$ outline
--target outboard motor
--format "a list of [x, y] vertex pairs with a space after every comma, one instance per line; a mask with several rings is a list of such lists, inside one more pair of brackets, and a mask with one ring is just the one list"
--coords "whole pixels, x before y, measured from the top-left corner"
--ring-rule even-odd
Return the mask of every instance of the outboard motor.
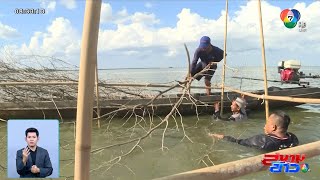
[[295, 77], [294, 79], [294, 75], [295, 73], [293, 69], [288, 68], [283, 70], [280, 72], [281, 81], [287, 82], [292, 81], [294, 81]]
[[286, 61], [282, 61], [278, 63], [278, 73], [280, 73], [281, 81], [288, 83], [293, 82], [291, 81], [299, 82], [300, 80], [300, 73], [298, 72], [301, 67], [300, 61], [294, 60], [290, 60]]
[[284, 61], [280, 61], [278, 64], [278, 73], [282, 73], [281, 72], [284, 68]]

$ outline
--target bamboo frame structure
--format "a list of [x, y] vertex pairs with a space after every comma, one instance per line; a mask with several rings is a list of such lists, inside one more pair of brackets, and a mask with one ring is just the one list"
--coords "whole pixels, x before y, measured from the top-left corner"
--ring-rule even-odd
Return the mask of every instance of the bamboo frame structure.
[[304, 98], [299, 98], [283, 96], [276, 96], [264, 95], [260, 95], [252, 93], [250, 93], [238, 90], [228, 87], [225, 86], [225, 90], [226, 88], [227, 90], [241, 94], [243, 94], [247, 96], [254, 97], [259, 99], [270, 100], [284, 101], [291, 102], [307, 103], [316, 104], [320, 104], [320, 99]]
[[[258, 3], [259, 16], [260, 30], [260, 38], [261, 42], [262, 58], [263, 67], [264, 77], [264, 87], [265, 95], [268, 96], [268, 88], [267, 71], [266, 63], [265, 50], [264, 42], [263, 25], [262, 17], [261, 4], [261, 0], [259, 0]], [[267, 99], [265, 102], [265, 107], [266, 121], [268, 120], [269, 114], [269, 103]]]
[[224, 41], [224, 58], [223, 65], [222, 78], [221, 95], [221, 100], [220, 104], [221, 104], [220, 114], [221, 116], [223, 115], [224, 101], [224, 92], [225, 76], [226, 59], [227, 43], [227, 30], [228, 14], [228, 0], [226, 0], [226, 5], [225, 10], [226, 8], [225, 19], [225, 24]]
[[76, 131], [75, 154], [74, 179], [79, 180], [90, 180], [90, 162], [91, 140], [92, 121], [93, 109], [94, 76], [95, 69], [97, 56], [97, 51], [98, 37], [100, 17], [101, 5], [101, 0], [94, 0], [96, 1], [86, 0], [84, 19], [83, 29], [81, 50], [80, 61], [79, 82], [78, 89], [77, 110]]
[[[263, 160], [264, 154], [244, 159], [218, 165], [200, 169], [190, 171], [156, 179], [159, 180], [181, 180], [179, 179], [187, 180], [191, 180], [195, 179], [200, 180], [223, 179], [230, 179], [248, 174], [259, 171], [266, 170], [268, 166], [264, 166], [261, 161]], [[286, 149], [273, 152], [271, 153], [288, 154], [305, 154], [307, 159], [309, 158], [320, 155], [320, 141], [315, 142]]]
[[[252, 97], [260, 99], [271, 100], [285, 101], [294, 102], [309, 103], [316, 104], [320, 104], [320, 99], [304, 98], [298, 98], [283, 96], [273, 96], [261, 95], [247, 92], [236, 89], [226, 86], [224, 86], [224, 89], [241, 94]], [[22, 86], [27, 85], [31, 86], [36, 85], [76, 85], [79, 83], [77, 82], [0, 82], [0, 86]], [[99, 86], [120, 87], [140, 87], [165, 88], [169, 88], [173, 86], [171, 85], [155, 84], [149, 84], [129, 83], [99, 83], [98, 82]], [[204, 89], [207, 87], [203, 86], [191, 86], [191, 88], [198, 89]], [[210, 87], [213, 89], [221, 89], [221, 87]], [[174, 88], [180, 88], [180, 86], [178, 86]]]
[[[0, 82], [0, 86], [24, 86], [26, 85], [31, 86], [35, 86], [42, 85], [40, 86], [53, 85], [78, 85], [78, 82], [72, 82], [74, 81], [68, 82], [57, 82], [51, 81], [53, 82]], [[146, 83], [147, 84], [141, 83], [98, 83], [99, 86], [120, 87], [152, 87], [157, 88], [169, 88], [173, 85], [158, 84], [156, 84]], [[207, 87], [203, 86], [191, 86], [191, 88], [198, 89], [203, 89]], [[213, 86], [210, 88], [216, 89], [220, 89], [220, 87], [217, 87]]]

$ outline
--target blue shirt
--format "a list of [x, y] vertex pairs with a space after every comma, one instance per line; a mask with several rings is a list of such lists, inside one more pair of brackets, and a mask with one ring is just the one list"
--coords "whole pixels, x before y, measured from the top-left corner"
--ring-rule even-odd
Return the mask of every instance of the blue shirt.
[[197, 48], [194, 54], [194, 57], [191, 65], [191, 69], [193, 69], [195, 68], [199, 58], [202, 60], [200, 61], [206, 64], [206, 65], [211, 62], [219, 62], [223, 59], [224, 51], [216, 46], [210, 45], [212, 47], [211, 51], [207, 52], [200, 48]]

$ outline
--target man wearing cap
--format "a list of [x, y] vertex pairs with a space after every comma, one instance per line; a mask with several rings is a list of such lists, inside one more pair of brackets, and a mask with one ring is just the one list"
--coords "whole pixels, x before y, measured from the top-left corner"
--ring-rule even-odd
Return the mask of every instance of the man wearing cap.
[[229, 118], [223, 117], [220, 116], [220, 113], [219, 102], [215, 103], [214, 105], [215, 111], [213, 115], [213, 118], [216, 119], [231, 121], [240, 121], [248, 119], [247, 116], [247, 114], [245, 108], [247, 103], [246, 102], [244, 98], [241, 98], [237, 97], [236, 99], [232, 101], [231, 108], [232, 114]]
[[[223, 59], [224, 51], [221, 49], [217, 47], [212, 45], [211, 42], [210, 38], [207, 36], [203, 36], [200, 40], [200, 44], [196, 51], [195, 51], [193, 60], [191, 64], [191, 76], [193, 76], [203, 70], [209, 63], [214, 62], [219, 62]], [[195, 78], [199, 81], [203, 76], [204, 74], [205, 78], [206, 94], [209, 95], [211, 94], [211, 82], [210, 84], [211, 79], [214, 74], [216, 69], [217, 69], [217, 63], [210, 65], [210, 69], [203, 72], [198, 76]], [[201, 61], [198, 63], [199, 57]]]

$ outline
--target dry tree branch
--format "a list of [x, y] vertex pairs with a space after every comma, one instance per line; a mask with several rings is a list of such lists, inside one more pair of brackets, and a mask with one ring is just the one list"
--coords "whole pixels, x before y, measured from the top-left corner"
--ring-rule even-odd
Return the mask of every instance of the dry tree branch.
[[[176, 119], [175, 116], [172, 115], [172, 119], [173, 118], [176, 125], [175, 124], [176, 130], [177, 131], [179, 131], [179, 127]], [[176, 110], [177, 110], [177, 109], [176, 108]]]
[[188, 94], [190, 100], [193, 104], [195, 107], [196, 114], [197, 120], [195, 124], [197, 127], [197, 123], [199, 122], [199, 116], [198, 107], [196, 103], [196, 101], [199, 101], [195, 99], [190, 93], [189, 91]]
[[9, 121], [7, 120], [0, 118], [0, 121], [5, 122]]
[[7, 168], [4, 166], [3, 167], [0, 163], [0, 168], [2, 171], [6, 171]]
[[53, 103], [61, 119], [62, 124], [64, 121], [60, 112], [53, 98], [51, 98], [51, 100]]
[[162, 124], [168, 120], [170, 116], [174, 113], [175, 109], [178, 105], [180, 105], [181, 102], [183, 98], [183, 96], [181, 96], [177, 103], [174, 106], [168, 115], [157, 125], [151, 129], [144, 135], [141, 137], [132, 139], [128, 141], [124, 142], [111, 145], [106, 146], [96, 149], [90, 152], [92, 153], [105, 149], [116, 146], [119, 146], [131, 143], [136, 141], [140, 141], [139, 142], [144, 139], [156, 129], [162, 125]]
[[[106, 149], [117, 146], [119, 146], [132, 143], [137, 141], [139, 142], [147, 137], [156, 129], [161, 126], [164, 122], [168, 123], [169, 117], [171, 117], [176, 110], [177, 110], [186, 94], [193, 80], [204, 72], [211, 68], [209, 67], [216, 62], [214, 62], [209, 64], [204, 68], [204, 69], [190, 78], [186, 78], [186, 80], [177, 84], [173, 85], [169, 88], [164, 91], [162, 91], [148, 102], [144, 107], [149, 105], [153, 103], [154, 100], [158, 98], [161, 94], [165, 93], [177, 87], [181, 86], [181, 84], [184, 84], [185, 85], [183, 91], [183, 92], [179, 99], [174, 105], [170, 112], [167, 115], [159, 124], [152, 128], [144, 135], [140, 137], [129, 140], [124, 142], [106, 146], [95, 149], [90, 152], [93, 153]], [[164, 134], [162, 140], [162, 150], [164, 146], [163, 144], [164, 138]], [[187, 136], [186, 135], [184, 130], [183, 129], [185, 137], [186, 137], [190, 140], [191, 139]], [[166, 130], [167, 126], [166, 124], [166, 129], [165, 127], [163, 135]], [[126, 108], [121, 108], [121, 110], [128, 109]], [[138, 105], [136, 106], [142, 106], [140, 105], [142, 104]], [[112, 113], [107, 113], [109, 114], [113, 113], [111, 112]]]
[[[103, 114], [100, 118], [106, 117], [110, 118], [109, 122], [107, 125], [107, 133], [111, 125], [111, 121], [116, 114], [122, 111], [128, 111], [125, 116], [129, 115], [128, 110], [132, 112], [123, 125], [131, 119], [132, 116], [135, 115], [135, 124], [131, 127], [134, 131], [137, 126], [140, 127], [146, 131], [141, 137], [134, 138], [127, 141], [102, 147], [91, 151], [91, 153], [95, 153], [111, 147], [120, 146], [136, 142], [135, 144], [128, 152], [110, 160], [108, 164], [109, 169], [114, 165], [119, 163], [121, 159], [131, 153], [137, 147], [142, 149], [139, 144], [146, 138], [152, 134], [152, 132], [166, 124], [162, 132], [161, 149], [164, 150], [165, 146], [164, 141], [170, 118], [172, 117], [176, 124], [177, 130], [179, 130], [179, 124], [176, 118], [177, 113], [180, 117], [180, 122], [184, 135], [181, 141], [186, 138], [192, 142], [192, 141], [187, 135], [184, 126], [182, 116], [179, 111], [179, 107], [182, 103], [187, 94], [191, 100], [194, 99], [190, 93], [190, 86], [194, 79], [209, 69], [212, 64], [211, 63], [200, 72], [191, 77], [190, 70], [190, 55], [186, 43], [184, 46], [187, 54], [188, 66], [188, 71], [185, 80], [181, 82], [177, 81], [177, 83], [162, 91], [155, 94], [151, 100], [145, 104], [139, 104], [132, 107], [128, 106], [122, 107], [114, 111]], [[42, 57], [34, 55], [30, 57], [26, 57], [19, 62], [15, 59], [10, 59], [13, 61], [17, 61], [17, 63], [6, 63], [0, 60], [0, 71], [4, 69], [5, 73], [0, 78], [0, 82], [9, 80], [23, 82], [27, 79], [30, 81], [40, 82], [53, 81], [72, 81], [77, 82], [77, 76], [66, 71], [55, 71], [62, 66], [68, 67], [69, 65], [61, 60], [53, 58], [43, 61]], [[55, 101], [69, 99], [75, 100], [77, 97], [77, 86], [72, 86], [61, 85], [57, 86], [50, 86], [46, 87], [40, 86], [33, 86], [31, 87], [25, 86], [9, 88], [13, 86], [1, 86], [0, 96], [6, 97], [6, 101], [22, 102], [28, 100], [49, 100], [53, 102], [63, 122], [62, 118]], [[154, 123], [154, 104], [155, 100], [164, 94], [178, 87], [182, 87], [183, 94], [178, 98], [174, 102], [171, 110], [160, 123]], [[114, 94], [119, 92], [136, 97], [145, 98], [141, 90], [136, 93], [132, 92], [129, 87], [126, 89], [103, 86], [99, 86], [101, 89], [102, 98], [106, 97], [111, 99], [118, 96], [113, 96]], [[148, 122], [144, 118], [147, 114], [149, 118], [149, 128], [147, 131], [143, 126], [143, 121], [146, 127]], [[191, 101], [196, 105], [196, 112], [198, 117], [197, 101]], [[140, 117], [136, 112], [141, 110], [144, 113]], [[59, 66], [54, 62], [58, 60], [60, 62]], [[34, 63], [38, 68], [32, 66]], [[151, 112], [148, 111], [150, 107]], [[61, 147], [65, 148], [66, 146]]]
[[[128, 155], [137, 147], [138, 147], [139, 143], [140, 143], [141, 139], [137, 139], [137, 141], [135, 145], [126, 153], [122, 155], [116, 157], [112, 159], [107, 162], [106, 161], [106, 165], [101, 165], [97, 168], [90, 170], [90, 173], [94, 171], [98, 170], [103, 167], [107, 166], [111, 166], [106, 170], [108, 170], [122, 159], [122, 157], [124, 157]], [[115, 163], [112, 163], [113, 161]], [[108, 164], [110, 164], [111, 162], [111, 165]]]

